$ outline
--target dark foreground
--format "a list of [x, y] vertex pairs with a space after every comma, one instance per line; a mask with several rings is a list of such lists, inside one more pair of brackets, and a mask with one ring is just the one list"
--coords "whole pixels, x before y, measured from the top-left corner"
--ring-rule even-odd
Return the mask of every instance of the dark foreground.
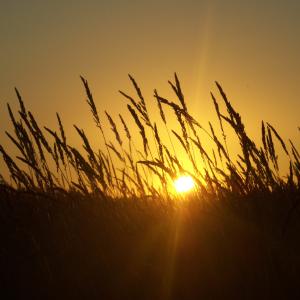
[[157, 200], [141, 200], [137, 199], [117, 201], [83, 197], [77, 194], [60, 194], [53, 196], [23, 192], [17, 192], [3, 185], [0, 189], [0, 231], [1, 235], [0, 254], [0, 283], [1, 299], [300, 299], [300, 220], [298, 208], [299, 191], [270, 194], [259, 194], [243, 199], [230, 197], [225, 201], [212, 204], [204, 204], [199, 200], [184, 203], [177, 208], [171, 203], [163, 203]]

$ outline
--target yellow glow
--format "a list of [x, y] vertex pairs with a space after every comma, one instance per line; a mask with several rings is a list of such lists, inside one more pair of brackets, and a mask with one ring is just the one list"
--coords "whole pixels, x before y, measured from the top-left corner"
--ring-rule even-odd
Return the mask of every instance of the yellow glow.
[[190, 176], [181, 176], [174, 181], [174, 186], [175, 188], [178, 193], [185, 193], [191, 190], [195, 187], [195, 183], [192, 177]]

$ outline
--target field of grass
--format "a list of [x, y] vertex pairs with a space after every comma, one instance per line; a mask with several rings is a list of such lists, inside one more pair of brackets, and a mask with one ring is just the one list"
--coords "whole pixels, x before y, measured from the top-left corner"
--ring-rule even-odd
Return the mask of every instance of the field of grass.
[[[74, 147], [68, 142], [62, 121], [57, 113], [58, 129], [42, 128], [25, 106], [20, 93], [16, 90], [20, 106], [18, 115], [8, 108], [14, 132], [6, 134], [20, 153], [15, 159], [0, 145], [0, 150], [11, 177], [1, 179], [0, 198], [1, 245], [0, 250], [0, 291], [4, 298], [55, 299], [283, 299], [300, 297], [299, 277], [300, 271], [300, 155], [292, 141], [286, 142], [271, 124], [262, 122], [261, 141], [254, 141], [247, 134], [240, 115], [232, 106], [221, 86], [216, 82], [221, 99], [211, 94], [219, 124], [217, 129], [210, 123], [205, 127], [190, 114], [176, 73], [174, 82], [169, 82], [177, 101], [170, 101], [154, 90], [154, 98], [161, 117], [155, 122], [148, 112], [147, 103], [135, 79], [130, 76], [135, 92], [135, 96], [120, 92], [128, 101], [127, 109], [132, 119], [124, 118], [120, 113], [118, 123], [108, 112], [104, 113], [115, 137], [113, 142], [107, 139], [105, 122], [100, 117], [87, 81], [81, 77], [87, 96], [87, 101], [97, 128], [105, 145], [104, 149], [93, 149], [83, 129], [74, 126], [83, 142], [83, 151]], [[196, 186], [189, 194], [179, 195], [172, 188], [174, 179], [183, 174], [191, 176]], [[235, 156], [230, 153], [229, 129], [240, 144], [240, 153]], [[290, 164], [287, 175], [281, 173], [278, 154], [279, 150]], [[177, 127], [172, 129], [168, 120], [173, 117], [177, 120]], [[161, 137], [162, 132], [166, 133], [167, 139]]]

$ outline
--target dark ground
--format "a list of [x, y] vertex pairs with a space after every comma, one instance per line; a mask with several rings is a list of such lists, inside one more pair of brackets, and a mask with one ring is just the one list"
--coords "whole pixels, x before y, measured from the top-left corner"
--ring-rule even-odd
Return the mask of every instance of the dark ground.
[[170, 203], [163, 203], [157, 200], [146, 200], [134, 199], [123, 201], [116, 201], [84, 197], [77, 194], [67, 194], [59, 193], [55, 196], [16, 191], [4, 186], [0, 186], [0, 281], [1, 299], [300, 299], [300, 218], [297, 204], [299, 200], [299, 191], [268, 194], [259, 194], [237, 199], [229, 196], [227, 200], [208, 205], [198, 200], [184, 203], [177, 209]]

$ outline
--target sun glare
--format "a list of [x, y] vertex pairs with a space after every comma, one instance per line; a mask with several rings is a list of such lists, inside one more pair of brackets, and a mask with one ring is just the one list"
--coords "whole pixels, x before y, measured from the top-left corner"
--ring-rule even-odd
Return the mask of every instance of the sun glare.
[[193, 189], [195, 185], [193, 178], [190, 176], [181, 176], [175, 180], [174, 183], [175, 190], [179, 193], [185, 193]]

